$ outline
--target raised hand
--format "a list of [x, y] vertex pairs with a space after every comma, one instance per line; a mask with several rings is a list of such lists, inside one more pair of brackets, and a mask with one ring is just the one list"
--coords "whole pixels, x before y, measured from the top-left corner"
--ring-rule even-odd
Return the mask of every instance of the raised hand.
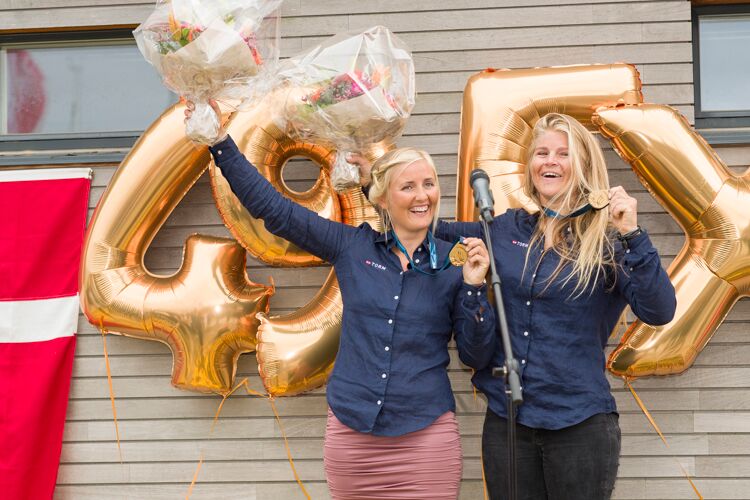
[[[219, 126], [217, 138], [211, 143], [215, 144], [221, 142], [228, 136], [224, 126], [227, 117], [223, 115], [217, 101], [209, 99], [208, 103], [210, 107], [216, 115], [215, 119]], [[195, 103], [190, 100], [185, 100], [185, 120], [186, 125], [192, 116], [196, 108]], [[205, 105], [202, 109], [206, 110]], [[208, 111], [209, 115], [210, 111]]]
[[361, 155], [357, 153], [349, 153], [346, 158], [347, 162], [358, 167], [360, 175], [360, 182], [362, 186], [368, 186], [371, 180], [370, 174], [372, 167], [372, 165], [368, 159]]
[[609, 195], [610, 201], [609, 210], [610, 222], [617, 231], [622, 234], [635, 230], [638, 226], [637, 221], [637, 201], [634, 197], [629, 196], [622, 186], [615, 186], [609, 190]]
[[465, 283], [472, 285], [477, 286], [482, 284], [489, 268], [489, 253], [483, 240], [479, 238], [464, 238], [463, 243], [466, 247], [468, 256], [466, 262], [463, 266], [463, 278]]

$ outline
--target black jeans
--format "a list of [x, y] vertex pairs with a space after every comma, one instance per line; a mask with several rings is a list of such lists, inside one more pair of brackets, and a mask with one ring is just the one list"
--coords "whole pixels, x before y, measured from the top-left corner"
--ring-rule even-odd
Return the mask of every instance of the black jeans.
[[[616, 478], [619, 461], [621, 438], [618, 414], [611, 413], [595, 415], [576, 425], [558, 430], [535, 429], [517, 424], [516, 435], [518, 500], [610, 500]], [[490, 500], [503, 500], [507, 498], [508, 466], [507, 421], [488, 409], [484, 424], [482, 444], [483, 463]]]

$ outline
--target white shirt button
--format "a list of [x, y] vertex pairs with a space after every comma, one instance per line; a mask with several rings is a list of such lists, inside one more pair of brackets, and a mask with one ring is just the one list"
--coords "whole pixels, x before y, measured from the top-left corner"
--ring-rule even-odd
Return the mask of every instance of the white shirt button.
[[387, 374], [385, 373], [384, 372], [381, 376], [382, 380], [383, 379], [387, 378]]
[[531, 305], [531, 302], [530, 301], [526, 301], [526, 305], [529, 306]]
[[526, 360], [524, 359], [522, 359], [521, 362], [522, 364], [526, 364]]
[[378, 400], [377, 403], [377, 405], [382, 405], [382, 401], [380, 400]]
[[472, 295], [472, 291], [467, 291], [467, 295], [471, 296]]
[[478, 291], [477, 294], [479, 296], [481, 296], [481, 291]]
[[398, 294], [397, 296], [396, 294], [394, 297], [394, 300], [398, 300], [399, 298]]
[[635, 268], [631, 267], [628, 269], [632, 272], [634, 269]]
[[421, 252], [422, 250], [422, 248], [420, 247], [416, 249], [418, 250], [416, 251]]
[[385, 346], [384, 350], [387, 351], [391, 350], [390, 349], [390, 348], [389, 346]]
[[529, 332], [528, 331], [524, 331], [523, 334], [524, 336], [528, 336], [529, 334]]
[[398, 274], [403, 275], [403, 271], [402, 271]]
[[418, 259], [416, 259], [415, 262], [416, 263], [418, 264], [419, 262], [420, 264], [420, 260]]
[[392, 318], [391, 320], [390, 318], [388, 321], [389, 324], [392, 324], [393, 322]]
[[218, 150], [217, 153], [217, 155], [221, 155], [222, 154], [222, 150]]
[[480, 317], [480, 322], [483, 322], [484, 320], [484, 318], [482, 317]]
[[625, 249], [627, 250], [624, 252], [629, 254], [630, 253], [630, 249]]
[[536, 273], [533, 273], [532, 276], [532, 278], [535, 278], [536, 277]]

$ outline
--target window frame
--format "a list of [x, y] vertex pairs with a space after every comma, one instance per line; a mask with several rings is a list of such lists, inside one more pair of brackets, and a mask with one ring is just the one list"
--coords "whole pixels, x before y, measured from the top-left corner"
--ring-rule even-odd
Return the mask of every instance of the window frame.
[[[750, 3], [745, 4], [692, 6], [692, 32], [694, 99], [695, 127], [702, 132], [704, 136], [708, 134], [711, 143], [727, 143], [750, 142], [750, 110], [734, 111], [703, 111], [701, 107], [700, 54], [700, 42], [699, 21], [701, 16], [743, 14], [750, 14]], [[705, 129], [723, 129], [710, 131]]]
[[[8, 154], [0, 154], [0, 166], [17, 164], [21, 162], [26, 164], [61, 163], [80, 163], [119, 162], [142, 134], [143, 130], [131, 131], [58, 133], [10, 134], [0, 133], [0, 151]], [[115, 27], [78, 30], [34, 32], [0, 33], [0, 70], [4, 69], [6, 49], [16, 47], [47, 47], [123, 45], [135, 44], [131, 31], [137, 26], [120, 25]], [[3, 129], [7, 126], [5, 116], [0, 115]], [[7, 103], [3, 101], [0, 108], [0, 114], [7, 108]], [[0, 99], [6, 99], [4, 88], [0, 88]], [[4, 87], [7, 82], [0, 82], [0, 87]], [[8, 74], [4, 70], [0, 74]], [[20, 155], [24, 152], [32, 154]]]

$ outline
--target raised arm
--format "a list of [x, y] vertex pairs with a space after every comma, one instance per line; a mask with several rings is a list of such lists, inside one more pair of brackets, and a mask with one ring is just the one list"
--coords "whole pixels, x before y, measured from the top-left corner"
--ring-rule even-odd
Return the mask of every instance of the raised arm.
[[641, 229], [641, 233], [626, 242], [627, 248], [623, 247], [616, 250], [616, 260], [618, 264], [618, 272], [616, 287], [630, 306], [634, 314], [643, 322], [652, 325], [664, 325], [673, 319], [676, 308], [676, 299], [675, 290], [666, 272], [663, 268], [658, 254], [646, 232]]
[[455, 241], [460, 237], [483, 238], [483, 233], [480, 222], [447, 222], [443, 220], [439, 220], [436, 230], [435, 236], [446, 241]]
[[652, 325], [660, 325], [668, 323], [673, 319], [676, 308], [676, 297], [674, 288], [666, 272], [663, 268], [658, 254], [646, 232], [637, 225], [637, 201], [628, 195], [620, 185], [610, 189], [610, 221], [619, 234], [620, 241], [617, 246], [615, 256], [618, 267], [616, 286], [631, 308], [634, 314], [643, 322]]
[[217, 165], [228, 182], [234, 193], [252, 216], [263, 220], [268, 231], [292, 242], [301, 248], [329, 262], [333, 262], [341, 251], [345, 248], [348, 237], [352, 235], [356, 229], [346, 225], [328, 220], [282, 196], [249, 162], [239, 150], [230, 136], [209, 148]]

